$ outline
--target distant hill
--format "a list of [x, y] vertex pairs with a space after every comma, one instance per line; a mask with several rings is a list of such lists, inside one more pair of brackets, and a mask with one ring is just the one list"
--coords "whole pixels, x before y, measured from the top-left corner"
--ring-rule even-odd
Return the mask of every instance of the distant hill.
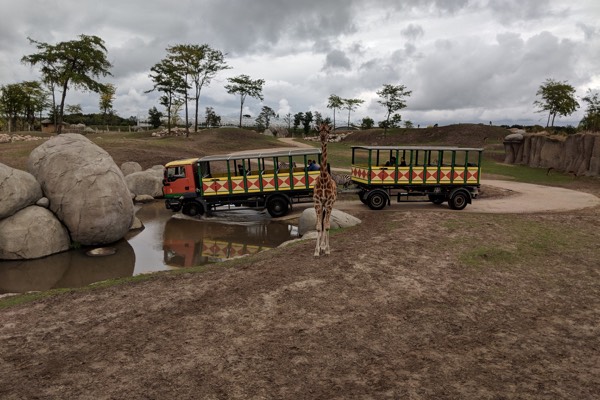
[[353, 144], [376, 145], [420, 145], [418, 144], [470, 147], [488, 147], [492, 145], [501, 144], [503, 140], [510, 132], [506, 128], [481, 124], [457, 124], [453, 125], [426, 128], [398, 129], [389, 129], [387, 134], [384, 138], [382, 129], [376, 129], [356, 131], [351, 133], [345, 138], [344, 142]]

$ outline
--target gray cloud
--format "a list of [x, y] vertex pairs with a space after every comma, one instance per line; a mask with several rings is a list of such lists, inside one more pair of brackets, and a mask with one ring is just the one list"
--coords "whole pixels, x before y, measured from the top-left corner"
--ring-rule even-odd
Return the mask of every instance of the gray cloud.
[[[331, 0], [281, 1], [202, 0], [173, 3], [167, 0], [121, 2], [116, 0], [97, 2], [85, 0], [63, 0], [52, 7], [42, 7], [40, 0], [22, 0], [3, 5], [4, 20], [0, 27], [0, 85], [38, 77], [37, 69], [20, 64], [21, 56], [35, 52], [26, 37], [51, 43], [73, 39], [81, 33], [97, 35], [105, 40], [113, 67], [111, 80], [117, 87], [116, 111], [125, 115], [144, 115], [151, 106], [158, 106], [157, 93], [145, 94], [152, 84], [148, 77], [150, 67], [162, 59], [168, 46], [183, 43], [206, 43], [228, 54], [225, 60], [235, 68], [223, 73], [202, 94], [201, 109], [211, 104], [221, 115], [236, 114], [238, 99], [223, 90], [227, 77], [243, 74], [266, 80], [264, 103], [250, 98], [246, 106], [255, 114], [263, 103], [275, 109], [284, 108], [296, 112], [318, 107], [325, 115], [327, 97], [334, 93], [346, 98], [363, 98], [366, 102], [355, 115], [359, 119], [367, 114], [377, 120], [382, 113], [375, 94], [384, 83], [405, 84], [413, 93], [402, 116], [414, 120], [436, 118], [436, 122], [476, 120], [492, 115], [504, 115], [508, 118], [534, 118], [532, 106], [537, 88], [547, 78], [567, 80], [581, 91], [600, 81], [596, 67], [600, 62], [600, 32], [596, 18], [599, 8], [595, 0], [585, 0], [574, 3], [561, 0], [536, 1], [532, 0], [406, 0], [398, 3], [385, 0]], [[83, 105], [87, 112], [97, 112], [98, 95], [69, 92], [67, 103]]]

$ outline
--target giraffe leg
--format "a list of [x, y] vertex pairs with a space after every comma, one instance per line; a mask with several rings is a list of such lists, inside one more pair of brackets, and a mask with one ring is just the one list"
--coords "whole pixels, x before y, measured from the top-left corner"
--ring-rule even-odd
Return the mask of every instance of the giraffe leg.
[[320, 202], [315, 202], [316, 222], [317, 238], [316, 242], [316, 246], [314, 256], [320, 256], [320, 250], [323, 232], [323, 213], [322, 215], [323, 207]]
[[324, 235], [322, 249], [324, 253], [324, 254], [329, 255], [330, 253], [329, 239], [330, 223], [331, 211], [333, 210], [330, 208], [328, 208], [325, 213], [324, 221], [323, 226], [324, 224]]

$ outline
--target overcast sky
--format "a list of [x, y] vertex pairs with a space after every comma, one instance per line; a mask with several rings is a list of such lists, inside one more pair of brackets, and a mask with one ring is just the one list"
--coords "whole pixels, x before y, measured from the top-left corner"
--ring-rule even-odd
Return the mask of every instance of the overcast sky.
[[[547, 78], [568, 82], [576, 88], [578, 97], [584, 96], [587, 88], [600, 89], [600, 1], [594, 0], [180, 0], [0, 0], [2, 15], [0, 26], [0, 85], [40, 79], [39, 70], [20, 63], [22, 56], [37, 52], [26, 37], [51, 44], [75, 39], [81, 34], [100, 36], [106, 43], [113, 76], [105, 79], [117, 87], [114, 109], [119, 116], [146, 118], [150, 107], [159, 107], [157, 93], [145, 94], [153, 85], [148, 76], [151, 67], [166, 56], [166, 47], [177, 44], [206, 44], [227, 54], [226, 61], [232, 69], [222, 72], [202, 94], [200, 101], [201, 115], [207, 105], [224, 117], [239, 115], [239, 98], [226, 93], [227, 78], [243, 74], [266, 81], [263, 92], [264, 101], [247, 98], [244, 112], [255, 117], [266, 104], [281, 115], [311, 110], [332, 117], [332, 110], [326, 108], [328, 98], [332, 93], [344, 98], [358, 98], [365, 101], [352, 115], [351, 122], [357, 122], [368, 116], [379, 122], [385, 117], [376, 93], [384, 84], [403, 85], [413, 92], [401, 113], [403, 118], [421, 126], [462, 122], [545, 124], [547, 115], [534, 112], [535, 92]], [[98, 94], [69, 90], [66, 104], [80, 104], [86, 114], [98, 112]], [[556, 123], [577, 125], [583, 114], [583, 107], [569, 118], [557, 119]], [[335, 114], [338, 125], [348, 114], [342, 111]]]

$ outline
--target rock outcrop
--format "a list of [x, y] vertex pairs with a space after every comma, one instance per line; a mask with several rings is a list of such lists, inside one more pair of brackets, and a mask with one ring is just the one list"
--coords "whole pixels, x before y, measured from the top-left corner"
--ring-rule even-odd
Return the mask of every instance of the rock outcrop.
[[10, 260], [31, 259], [43, 257], [52, 254], [64, 251], [69, 249], [70, 242], [69, 235], [66, 229], [52, 212], [44, 208], [36, 206], [30, 206], [19, 211], [15, 214], [0, 221], [0, 259]]
[[34, 176], [24, 171], [12, 168], [0, 163], [0, 220], [14, 214], [19, 210], [34, 204], [43, 197], [41, 187]]
[[592, 133], [582, 133], [566, 136], [550, 135], [546, 133], [538, 133], [536, 134], [524, 134], [520, 136], [514, 134], [508, 135], [504, 142], [506, 163], [524, 164], [533, 167], [552, 168], [558, 171], [570, 172], [576, 175], [600, 176], [600, 135]]
[[50, 208], [69, 230], [72, 240], [83, 245], [100, 245], [114, 242], [122, 238], [127, 232], [133, 221], [134, 209], [130, 193], [122, 173], [108, 153], [80, 134], [62, 134], [52, 138], [32, 151], [28, 161], [28, 168], [40, 184], [43, 192], [50, 202]]

